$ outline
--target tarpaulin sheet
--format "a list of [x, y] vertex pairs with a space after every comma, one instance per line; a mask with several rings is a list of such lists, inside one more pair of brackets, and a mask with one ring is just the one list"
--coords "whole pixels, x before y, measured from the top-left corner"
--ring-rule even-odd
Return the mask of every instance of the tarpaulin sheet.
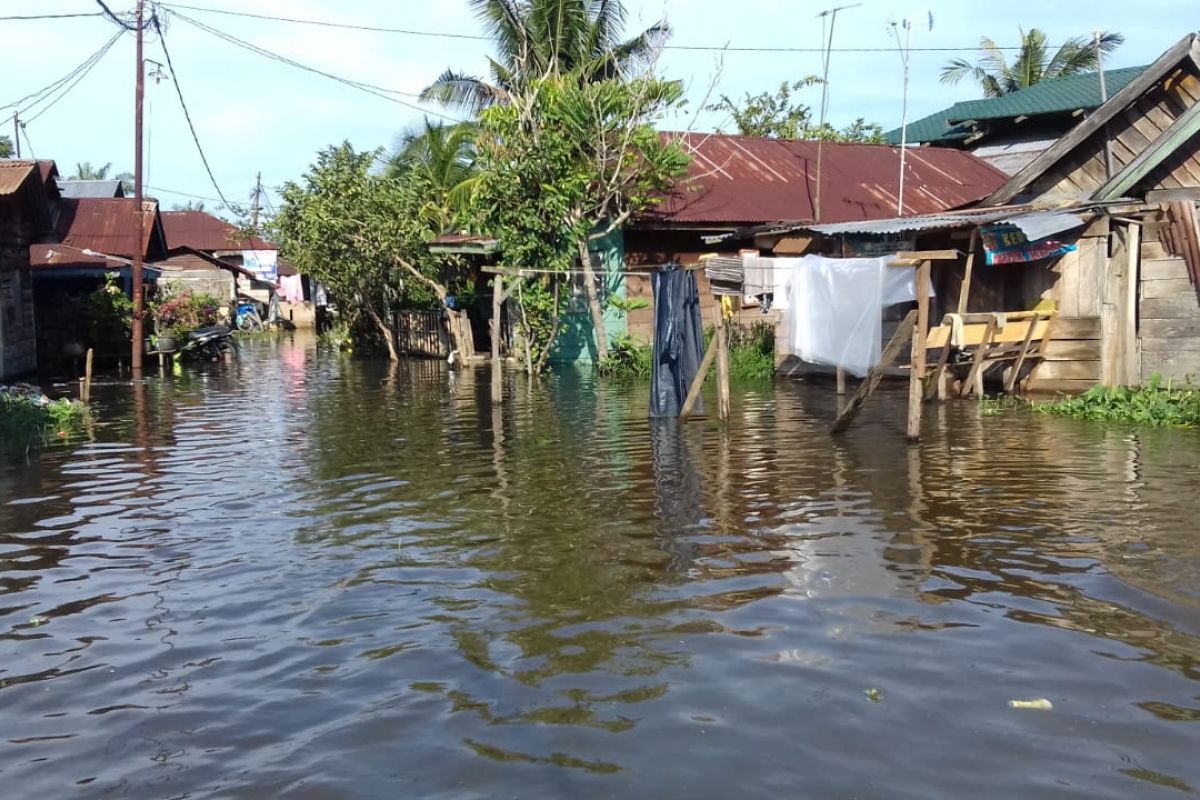
[[804, 361], [842, 368], [860, 378], [878, 362], [881, 354], [882, 314], [886, 306], [916, 300], [915, 269], [889, 266], [896, 257], [834, 259], [810, 255], [794, 259], [776, 259], [792, 263], [788, 283], [789, 304], [785, 313], [789, 318], [792, 352]]
[[[655, 271], [651, 277], [654, 302], [654, 337], [650, 405], [650, 417], [678, 416], [690, 385], [703, 358], [704, 342], [697, 282], [694, 272], [671, 267]], [[702, 411], [702, 403], [698, 401], [694, 411]]]

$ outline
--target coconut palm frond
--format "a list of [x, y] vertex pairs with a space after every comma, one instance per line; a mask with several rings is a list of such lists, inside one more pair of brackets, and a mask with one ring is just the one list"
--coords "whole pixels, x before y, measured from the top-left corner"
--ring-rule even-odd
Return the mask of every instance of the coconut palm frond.
[[504, 99], [506, 94], [504, 89], [477, 78], [450, 70], [446, 70], [428, 87], [420, 93], [419, 99], [425, 102], [435, 102], [445, 106], [459, 107], [473, 114], [477, 114], [484, 109]]
[[526, 23], [528, 14], [527, 5], [519, 0], [470, 0], [470, 6], [475, 16], [481, 20], [489, 37], [495, 41], [500, 58], [509, 64], [521, 57], [524, 50], [530, 43], [530, 37]]
[[[1021, 29], [1021, 46], [1014, 61], [1010, 64], [1005, 53], [988, 37], [981, 37], [979, 59], [974, 63], [958, 58], [948, 61], [942, 68], [941, 83], [956, 84], [969, 75], [979, 84], [985, 97], [994, 97], [1018, 91], [1043, 81], [1095, 70], [1099, 62], [1096, 44], [1086, 37], [1076, 37], [1067, 41], [1051, 55], [1046, 33], [1034, 27], [1027, 33]], [[1099, 51], [1105, 53], [1112, 52], [1124, 42], [1122, 34], [1105, 32], [1100, 36]]]

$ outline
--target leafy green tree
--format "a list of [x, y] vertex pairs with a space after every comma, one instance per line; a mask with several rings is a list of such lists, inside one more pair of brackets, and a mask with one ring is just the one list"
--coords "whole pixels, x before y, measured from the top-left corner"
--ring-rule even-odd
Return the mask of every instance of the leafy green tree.
[[583, 81], [604, 80], [637, 71], [650, 61], [669, 32], [667, 25], [661, 21], [632, 38], [622, 39], [626, 13], [621, 0], [470, 0], [470, 7], [483, 22], [497, 49], [497, 56], [489, 59], [491, 80], [486, 80], [449, 69], [421, 93], [421, 99], [461, 107], [475, 114], [496, 103], [507, 103], [515, 96], [526, 93], [530, 85], [545, 78], [570, 74]]
[[12, 158], [14, 151], [14, 147], [11, 138], [5, 135], [0, 135], [0, 158]]
[[391, 360], [398, 360], [392, 311], [400, 306], [427, 307], [443, 305], [449, 290], [440, 277], [445, 261], [429, 252], [427, 244], [438, 232], [421, 213], [432, 191], [428, 178], [419, 170], [406, 170], [393, 177], [371, 174], [380, 152], [356, 152], [349, 143], [323, 150], [300, 182], [287, 182], [281, 189], [282, 208], [269, 224], [283, 255], [304, 272], [329, 287], [352, 316], [362, 315], [378, 332], [386, 343]]
[[[952, 59], [942, 68], [941, 83], [955, 85], [968, 76], [978, 83], [985, 97], [997, 97], [1012, 93], [1041, 82], [1096, 70], [1099, 63], [1099, 55], [1094, 38], [1081, 36], [1069, 39], [1051, 55], [1046, 33], [1034, 27], [1027, 33], [1021, 30], [1021, 45], [1014, 61], [1010, 63], [1006, 54], [990, 37], [981, 37], [979, 58], [974, 62], [959, 58]], [[1100, 36], [1099, 51], [1105, 54], [1111, 53], [1125, 41], [1120, 33], [1105, 33]]]
[[877, 124], [867, 122], [861, 117], [840, 131], [827, 123], [823, 126], [814, 121], [810, 106], [796, 101], [793, 95], [799, 90], [822, 82], [819, 77], [811, 76], [798, 81], [781, 83], [776, 92], [746, 93], [739, 102], [723, 94], [716, 103], [705, 106], [706, 110], [728, 113], [741, 135], [793, 140], [817, 140], [870, 143], [883, 143], [883, 129]]
[[568, 76], [541, 80], [531, 86], [532, 91], [486, 110], [481, 118], [478, 151], [480, 174], [473, 209], [479, 226], [499, 239], [503, 266], [513, 270], [528, 268], [543, 270], [518, 290], [529, 372], [541, 372], [557, 335], [565, 275], [577, 260], [581, 264], [600, 358], [607, 354], [608, 344], [588, 247], [590, 239], [606, 235], [639, 212], [653, 206], [684, 171], [689, 160], [678, 143], [656, 132], [654, 122], [681, 98], [679, 83], [646, 76], [631, 80], [609, 80], [587, 83]]

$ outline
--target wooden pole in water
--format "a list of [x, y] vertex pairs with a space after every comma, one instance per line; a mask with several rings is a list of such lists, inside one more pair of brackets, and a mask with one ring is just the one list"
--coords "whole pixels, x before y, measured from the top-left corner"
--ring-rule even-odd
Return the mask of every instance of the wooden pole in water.
[[715, 334], [717, 342], [717, 359], [718, 395], [719, 415], [722, 420], [727, 420], [730, 415], [729, 355], [727, 333], [724, 317], [724, 308], [718, 305], [718, 317]]
[[503, 275], [495, 274], [493, 278], [493, 293], [492, 316], [490, 327], [491, 337], [491, 358], [492, 364], [491, 387], [491, 401], [494, 406], [502, 403], [502, 369], [500, 357], [501, 315], [503, 301]]
[[886, 370], [896, 359], [903, 345], [909, 341], [915, 329], [916, 310], [911, 310], [905, 317], [884, 349], [878, 364], [871, 368], [854, 395], [839, 414], [831, 430], [835, 434], [843, 432], [849, 427], [865, 403], [876, 389]]
[[977, 228], [973, 230], [970, 241], [963, 281], [961, 286], [957, 309], [957, 314], [964, 314], [967, 310], [974, 263], [979, 237], [979, 230]]
[[692, 382], [679, 415], [680, 420], [689, 417], [701, 393], [704, 381], [717, 353], [718, 345], [718, 337], [714, 336], [708, 347], [697, 372]]
[[924, 380], [926, 368], [926, 340], [929, 318], [929, 298], [931, 282], [931, 266], [929, 261], [922, 261], [916, 271], [917, 315], [913, 336], [907, 426], [907, 437], [910, 442], [917, 442], [920, 437], [920, 426], [924, 397]]
[[86, 353], [85, 364], [85, 372], [82, 395], [82, 402], [85, 404], [90, 404], [90, 394], [92, 382], [93, 370], [93, 360], [94, 352], [92, 348], [89, 348]]

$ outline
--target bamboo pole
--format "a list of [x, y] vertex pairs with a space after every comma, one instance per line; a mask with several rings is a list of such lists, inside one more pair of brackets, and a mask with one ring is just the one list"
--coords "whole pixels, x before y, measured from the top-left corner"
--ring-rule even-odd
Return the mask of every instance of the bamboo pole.
[[87, 349], [85, 361], [85, 371], [81, 401], [85, 404], [90, 404], [90, 397], [93, 373], [93, 366], [94, 352], [92, 348]]
[[717, 360], [718, 394], [719, 415], [722, 420], [728, 420], [730, 413], [729, 356], [727, 333], [724, 317], [724, 309], [718, 305], [718, 317], [715, 334], [717, 342]]
[[837, 434], [845, 431], [851, 424], [865, 403], [878, 386], [886, 370], [897, 358], [901, 349], [911, 338], [914, 332], [917, 310], [911, 310], [903, 320], [884, 349], [878, 364], [871, 368], [854, 395], [839, 414], [831, 429], [831, 433]]
[[929, 325], [929, 299], [931, 283], [931, 266], [929, 261], [924, 261], [917, 267], [916, 280], [916, 289], [918, 306], [912, 348], [907, 425], [907, 437], [910, 442], [918, 441], [920, 437], [920, 427], [924, 398], [924, 382], [926, 367], [926, 338]]
[[690, 386], [679, 416], [681, 420], [689, 417], [701, 393], [703, 384], [715, 358], [718, 347], [718, 337], [714, 336], [707, 349], [696, 374]]
[[495, 274], [493, 278], [493, 292], [492, 317], [490, 326], [491, 338], [491, 360], [492, 364], [491, 387], [491, 401], [494, 406], [502, 403], [502, 369], [500, 353], [501, 313], [503, 302], [503, 275]]

